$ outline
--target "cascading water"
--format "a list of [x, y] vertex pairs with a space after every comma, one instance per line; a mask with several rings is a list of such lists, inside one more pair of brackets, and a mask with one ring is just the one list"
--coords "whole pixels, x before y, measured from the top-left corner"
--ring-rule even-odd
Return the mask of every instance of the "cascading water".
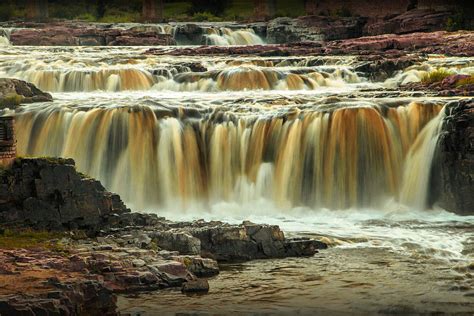
[[[249, 114], [227, 112], [225, 108], [217, 108], [198, 115], [191, 111], [177, 108], [178, 116], [163, 115], [162, 110], [147, 106], [91, 109], [87, 111], [70, 108], [48, 107], [41, 111], [26, 111], [17, 116], [19, 151], [20, 155], [61, 156], [74, 158], [80, 170], [100, 179], [110, 188], [137, 207], [171, 206], [223, 201], [247, 202], [247, 191], [253, 191], [250, 187], [258, 188], [253, 199], [268, 198], [282, 207], [305, 205], [312, 207], [342, 208], [383, 205], [388, 198], [397, 198], [402, 187], [403, 161], [412, 146], [425, 146], [425, 138], [434, 133], [422, 129], [428, 123], [430, 129], [441, 106], [412, 103], [408, 105], [394, 108], [374, 105], [368, 106], [351, 106], [324, 111], [315, 108], [278, 113]], [[419, 163], [425, 159], [424, 150], [421, 154], [409, 153], [408, 165]], [[130, 184], [136, 189], [132, 194], [129, 189]], [[413, 190], [412, 184], [407, 184], [409, 191]]]
[[220, 46], [237, 45], [261, 45], [265, 42], [257, 35], [255, 33], [253, 29], [244, 29], [234, 30], [227, 28], [208, 28], [205, 37], [205, 45], [216, 45]]
[[[474, 218], [457, 216], [435, 208], [427, 210], [431, 163], [449, 98], [418, 96], [396, 90], [401, 82], [419, 81], [426, 72], [443, 67], [461, 73], [472, 73], [472, 58], [434, 58], [399, 73], [385, 82], [371, 82], [366, 74], [356, 72], [355, 58], [344, 56], [257, 57], [243, 56], [149, 56], [140, 48], [42, 48], [9, 46], [0, 50], [0, 75], [29, 80], [53, 94], [54, 102], [23, 105], [7, 113], [16, 116], [17, 146], [20, 155], [74, 157], [79, 171], [99, 179], [107, 188], [120, 194], [132, 210], [144, 210], [181, 221], [200, 218], [238, 222], [248, 220], [280, 225], [290, 236], [320, 238], [333, 247], [312, 258], [256, 261], [237, 271], [224, 269], [219, 277], [210, 280], [213, 291], [197, 298], [162, 291], [145, 299], [131, 298], [130, 309], [123, 307], [124, 314], [139, 306], [150, 304], [150, 314], [184, 312], [191, 299], [198, 299], [205, 314], [213, 305], [218, 314], [233, 304], [231, 311], [275, 313], [275, 309], [262, 311], [261, 300], [270, 301], [276, 306], [302, 307], [302, 313], [314, 310], [314, 303], [324, 297], [324, 306], [336, 311], [341, 306], [351, 306], [345, 313], [376, 314], [392, 305], [403, 314], [431, 307], [429, 313], [452, 313], [467, 314], [472, 311], [472, 274]], [[400, 308], [399, 293], [404, 293], [403, 303], [415, 309]], [[243, 290], [249, 295], [235, 296]]]

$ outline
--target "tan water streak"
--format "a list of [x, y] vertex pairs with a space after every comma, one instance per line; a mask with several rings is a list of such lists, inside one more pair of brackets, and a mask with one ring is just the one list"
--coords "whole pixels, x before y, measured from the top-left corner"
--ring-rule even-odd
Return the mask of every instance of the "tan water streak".
[[[123, 198], [137, 207], [166, 206], [178, 204], [185, 207], [196, 201], [213, 202], [222, 200], [241, 202], [246, 199], [269, 198], [282, 207], [304, 205], [315, 207], [344, 208], [359, 206], [379, 206], [388, 198], [398, 199], [402, 184], [403, 167], [409, 151], [417, 151], [411, 147], [424, 146], [426, 132], [421, 130], [441, 111], [441, 106], [412, 103], [407, 106], [390, 107], [345, 107], [326, 112], [296, 110], [281, 117], [219, 115], [218, 108], [210, 118], [187, 119], [184, 111], [178, 117], [159, 118], [151, 107], [141, 106], [130, 108], [96, 108], [87, 112], [64, 108], [49, 108], [36, 112], [19, 113], [17, 117], [19, 154], [24, 155], [49, 155], [75, 158], [79, 170], [102, 180], [108, 188], [121, 194]], [[411, 153], [408, 163], [413, 166], [411, 161], [425, 158]]]

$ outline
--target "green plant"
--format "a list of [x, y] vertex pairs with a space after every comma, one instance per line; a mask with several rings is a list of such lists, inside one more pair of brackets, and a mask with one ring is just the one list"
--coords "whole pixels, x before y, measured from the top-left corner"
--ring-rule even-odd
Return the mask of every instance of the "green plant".
[[2, 233], [0, 233], [0, 248], [5, 249], [16, 249], [20, 248], [25, 249], [47, 249], [64, 253], [65, 249], [58, 240], [64, 237], [64, 234], [56, 232], [50, 232], [42, 230], [39, 231], [30, 229], [15, 229], [7, 228], [5, 229], [1, 229]]
[[206, 21], [209, 22], [219, 22], [223, 20], [221, 18], [216, 16], [209, 12], [198, 12], [193, 15], [191, 20], [197, 22], [202, 22]]
[[439, 68], [426, 74], [421, 78], [421, 82], [426, 84], [430, 84], [435, 82], [439, 82], [446, 78], [446, 77], [450, 76], [454, 74], [453, 72], [443, 68]]
[[77, 20], [90, 22], [94, 22], [97, 21], [96, 17], [90, 13], [85, 13], [80, 15], [79, 15], [74, 18]]
[[2, 98], [0, 98], [0, 106], [3, 107], [17, 106], [18, 105], [23, 101], [24, 97], [20, 95], [13, 93], [12, 94], [8, 94]]
[[446, 30], [449, 31], [455, 31], [464, 28], [466, 19], [463, 11], [458, 11], [455, 13], [447, 19], [446, 24]]

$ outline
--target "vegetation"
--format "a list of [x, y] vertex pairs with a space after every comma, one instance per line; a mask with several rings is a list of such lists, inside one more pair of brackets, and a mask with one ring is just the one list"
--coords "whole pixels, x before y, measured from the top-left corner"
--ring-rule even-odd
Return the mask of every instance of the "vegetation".
[[0, 107], [8, 107], [20, 105], [23, 100], [23, 96], [17, 94], [13, 94], [13, 93], [7, 95], [2, 98], [0, 98]]
[[47, 249], [59, 252], [65, 252], [65, 247], [61, 244], [60, 239], [64, 237], [64, 234], [56, 232], [40, 231], [29, 229], [15, 229], [5, 228], [7, 229], [0, 228], [0, 248], [5, 249]]
[[[108, 23], [117, 22], [141, 22], [143, 0], [77, 0], [73, 2], [67, 2], [59, 0], [48, 0], [49, 19], [81, 20], [91, 22], [104, 22]], [[234, 0], [230, 1], [214, 0], [164, 0], [163, 16], [165, 21], [213, 21], [236, 20], [246, 20], [252, 18], [254, 14], [254, 0]], [[26, 0], [2, 0], [0, 4], [0, 21], [20, 19], [25, 19], [27, 15]], [[276, 16], [283, 16], [296, 17], [304, 14], [304, 0], [289, 1], [285, 0], [276, 0]]]
[[421, 82], [426, 83], [424, 84], [429, 84], [437, 82], [440, 82], [447, 77], [453, 75], [454, 73], [444, 68], [440, 68], [438, 69], [433, 71], [426, 74], [421, 78]]

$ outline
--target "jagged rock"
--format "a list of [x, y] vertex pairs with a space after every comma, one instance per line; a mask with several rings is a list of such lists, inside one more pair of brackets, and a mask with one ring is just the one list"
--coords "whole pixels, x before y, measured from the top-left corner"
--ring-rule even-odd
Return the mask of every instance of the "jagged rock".
[[365, 18], [355, 17], [341, 17], [319, 16], [305, 16], [294, 19], [286, 17], [277, 18], [269, 22], [267, 29], [267, 40], [271, 43], [287, 43], [311, 41], [324, 41], [351, 38], [362, 36], [362, 29], [365, 22]]
[[0, 109], [3, 107], [14, 107], [18, 105], [23, 103], [44, 102], [48, 102], [52, 101], [52, 96], [48, 93], [46, 93], [40, 90], [34, 85], [30, 83], [20, 80], [16, 79], [4, 78], [0, 78]]
[[470, 99], [452, 102], [446, 106], [446, 112], [447, 116], [444, 121], [441, 135], [438, 144], [432, 170], [432, 193], [430, 198], [431, 202], [449, 211], [464, 215], [474, 215], [474, 99]]
[[19, 221], [40, 227], [54, 228], [58, 227], [85, 228], [95, 230], [111, 215], [129, 212], [118, 195], [106, 191], [99, 181], [86, 177], [76, 172], [73, 159], [17, 159], [11, 168], [0, 175], [0, 223], [13, 223]]
[[188, 228], [189, 233], [201, 241], [201, 256], [210, 257], [219, 261], [243, 261], [256, 259], [288, 257], [295, 256], [311, 256], [315, 254], [317, 250], [325, 247], [325, 244], [309, 239], [302, 239], [294, 240], [285, 238], [283, 233], [278, 226], [270, 225], [261, 225], [246, 222], [240, 225], [228, 225], [206, 226], [195, 228]]
[[177, 251], [183, 254], [200, 254], [201, 248], [201, 242], [199, 239], [192, 236], [184, 232], [166, 231], [157, 231], [151, 236], [158, 246], [164, 249]]
[[210, 277], [219, 274], [219, 268], [217, 262], [213, 260], [208, 258], [204, 258], [197, 256], [173, 256], [172, 259], [180, 262], [185, 265], [188, 270], [198, 277]]

